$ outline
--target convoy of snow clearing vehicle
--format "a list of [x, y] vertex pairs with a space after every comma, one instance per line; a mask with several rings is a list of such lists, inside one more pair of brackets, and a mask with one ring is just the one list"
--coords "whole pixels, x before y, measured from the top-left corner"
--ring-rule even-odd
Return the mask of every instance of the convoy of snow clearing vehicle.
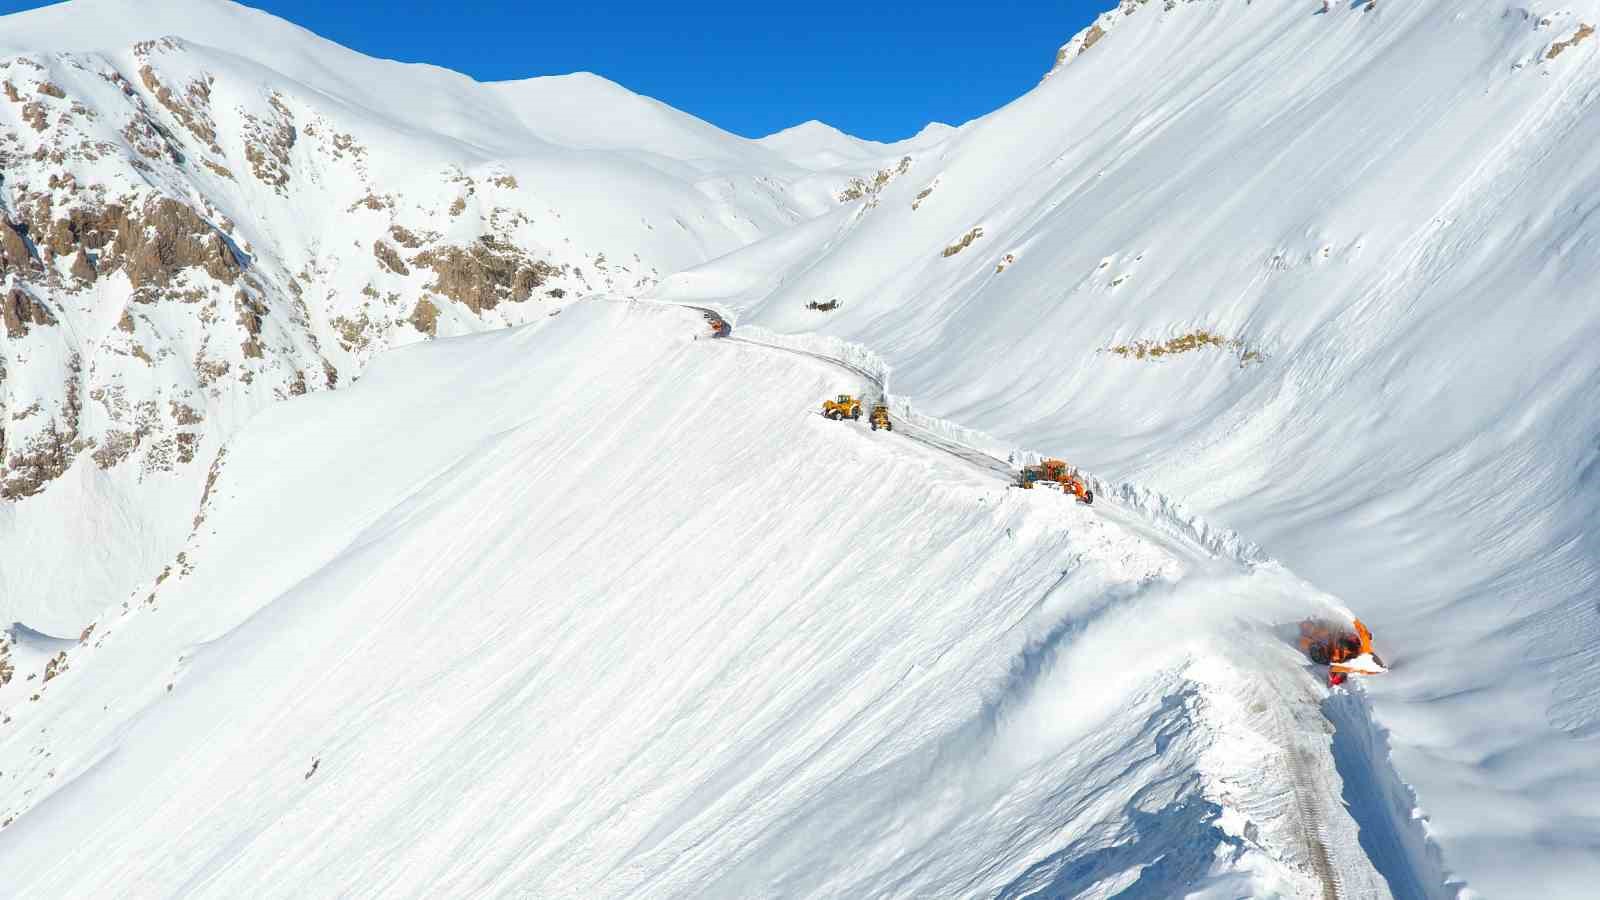
[[[1345, 683], [1349, 675], [1375, 675], [1387, 672], [1388, 668], [1374, 650], [1370, 630], [1357, 618], [1350, 627], [1323, 619], [1307, 619], [1300, 623], [1298, 646], [1313, 664], [1328, 667], [1328, 684], [1336, 687]], [[1020, 466], [1013, 487], [1028, 490], [1039, 486], [1069, 494], [1085, 505], [1093, 505], [1094, 495], [1081, 471], [1063, 460], [1055, 458], [1041, 458], [1037, 464]], [[862, 412], [862, 401], [848, 392], [822, 402], [822, 416], [836, 421], [860, 419]], [[894, 430], [887, 404], [880, 399], [872, 405], [869, 420], [872, 430]], [[706, 315], [714, 336], [727, 336], [731, 328], [724, 320], [708, 311]]]
[[[823, 401], [822, 410], [824, 417], [835, 420], [851, 419], [858, 420], [861, 416], [862, 402], [852, 394], [839, 394], [833, 399]], [[887, 404], [880, 401], [873, 404], [869, 417], [869, 423], [872, 430], [893, 431], [893, 425]]]

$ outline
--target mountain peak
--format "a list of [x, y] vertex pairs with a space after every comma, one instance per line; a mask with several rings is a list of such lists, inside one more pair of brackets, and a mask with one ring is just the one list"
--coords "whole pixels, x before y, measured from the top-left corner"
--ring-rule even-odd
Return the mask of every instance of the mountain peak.
[[111, 51], [167, 35], [181, 35], [194, 43], [204, 44], [252, 58], [270, 58], [278, 49], [276, 43], [288, 39], [315, 41], [327, 50], [353, 53], [275, 15], [228, 0], [69, 0], [56, 4], [5, 16], [0, 31], [0, 48], [27, 48], [48, 47], [54, 51]]
[[841, 130], [817, 119], [811, 119], [798, 124], [775, 132], [758, 140], [769, 140], [785, 136], [791, 137], [830, 138], [842, 138], [857, 140]]
[[812, 119], [757, 139], [756, 143], [771, 149], [792, 162], [807, 168], [823, 169], [881, 159], [924, 147], [944, 139], [956, 129], [942, 123], [930, 123], [910, 138], [890, 143], [879, 142], [856, 137], [820, 120]]

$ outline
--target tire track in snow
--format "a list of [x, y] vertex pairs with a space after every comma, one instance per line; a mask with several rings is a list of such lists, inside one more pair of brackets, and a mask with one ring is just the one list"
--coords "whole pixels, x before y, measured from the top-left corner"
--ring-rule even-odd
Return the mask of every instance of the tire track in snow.
[[1341, 896], [1325, 837], [1324, 817], [1312, 789], [1310, 772], [1316, 767], [1316, 761], [1304, 747], [1295, 747], [1284, 755], [1294, 789], [1294, 804], [1298, 815], [1297, 830], [1309, 858], [1312, 868], [1322, 885], [1322, 900], [1340, 900]]

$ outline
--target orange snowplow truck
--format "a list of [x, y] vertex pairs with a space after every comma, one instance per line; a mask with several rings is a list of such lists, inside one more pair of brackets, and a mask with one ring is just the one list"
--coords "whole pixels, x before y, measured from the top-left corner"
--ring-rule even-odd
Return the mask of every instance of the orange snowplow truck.
[[1076, 470], [1060, 459], [1045, 458], [1036, 466], [1025, 466], [1020, 470], [1017, 485], [1024, 489], [1032, 489], [1038, 482], [1073, 495], [1080, 501], [1086, 504], [1093, 504], [1093, 493]]
[[1307, 619], [1300, 624], [1299, 647], [1314, 664], [1329, 666], [1329, 684], [1334, 686], [1343, 684], [1349, 674], [1371, 675], [1385, 673], [1387, 669], [1373, 648], [1371, 631], [1358, 619], [1354, 620], [1353, 631], [1337, 624], [1323, 620]]

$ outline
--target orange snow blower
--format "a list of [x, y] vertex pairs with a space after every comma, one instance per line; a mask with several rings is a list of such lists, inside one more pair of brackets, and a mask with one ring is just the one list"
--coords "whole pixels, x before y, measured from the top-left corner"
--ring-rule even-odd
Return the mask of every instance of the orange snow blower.
[[1334, 686], [1343, 684], [1349, 674], [1373, 675], [1388, 672], [1387, 668], [1373, 649], [1371, 631], [1358, 619], [1354, 620], [1353, 630], [1327, 620], [1309, 619], [1300, 623], [1299, 647], [1314, 664], [1329, 666], [1329, 683]]
[[1017, 486], [1024, 489], [1031, 489], [1037, 484], [1075, 496], [1081, 502], [1092, 505], [1094, 498], [1093, 491], [1087, 488], [1086, 482], [1076, 469], [1059, 459], [1045, 458], [1038, 465], [1024, 466], [1019, 472]]

